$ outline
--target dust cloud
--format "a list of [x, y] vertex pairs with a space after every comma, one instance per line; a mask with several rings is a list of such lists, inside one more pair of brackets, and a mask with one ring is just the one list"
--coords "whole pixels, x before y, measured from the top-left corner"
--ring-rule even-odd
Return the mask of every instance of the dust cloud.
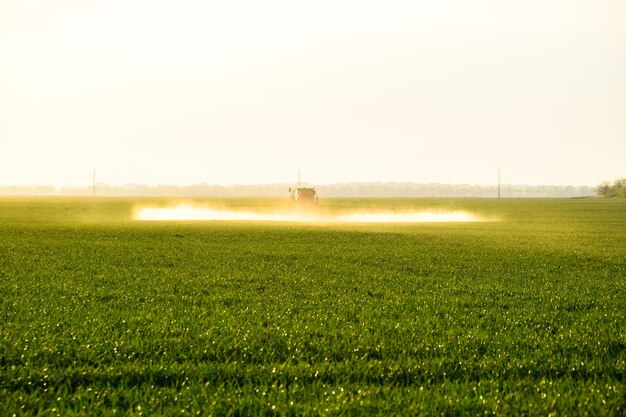
[[291, 211], [287, 210], [268, 212], [245, 210], [222, 209], [188, 204], [166, 207], [139, 207], [135, 209], [133, 219], [141, 221], [241, 221], [274, 222], [307, 222], [330, 223], [431, 223], [454, 222], [480, 222], [485, 220], [475, 214], [463, 211], [362, 211], [331, 213], [320, 211]]

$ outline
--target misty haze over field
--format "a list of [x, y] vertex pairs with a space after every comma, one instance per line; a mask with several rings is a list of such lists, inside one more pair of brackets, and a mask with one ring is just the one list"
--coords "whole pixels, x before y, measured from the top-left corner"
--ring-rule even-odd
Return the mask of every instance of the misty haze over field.
[[[381, 183], [355, 183], [330, 184], [316, 186], [319, 198], [410, 198], [449, 197], [469, 197], [494, 198], [498, 196], [497, 186], [453, 184]], [[262, 185], [232, 185], [228, 186], [201, 184], [186, 186], [158, 185], [159, 186], [136, 185], [110, 186], [99, 182], [96, 186], [96, 195], [102, 197], [106, 196], [143, 197], [151, 196], [170, 197], [265, 197], [288, 198], [288, 188], [294, 185], [285, 183]], [[512, 185], [502, 184], [501, 189], [502, 198], [543, 197], [565, 198], [593, 196], [596, 188], [587, 186], [523, 185]], [[66, 187], [56, 188], [52, 186], [0, 186], [0, 195], [27, 196], [93, 196], [93, 187]]]

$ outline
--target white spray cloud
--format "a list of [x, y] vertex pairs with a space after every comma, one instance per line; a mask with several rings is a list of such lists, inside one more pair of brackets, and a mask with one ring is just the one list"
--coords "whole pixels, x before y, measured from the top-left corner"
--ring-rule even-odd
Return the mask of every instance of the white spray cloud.
[[257, 221], [280, 222], [307, 222], [330, 223], [405, 223], [478, 222], [486, 220], [477, 215], [466, 211], [368, 211], [361, 211], [337, 213], [327, 213], [319, 211], [306, 212], [298, 211], [282, 211], [266, 212], [229, 210], [189, 204], [181, 204], [176, 206], [164, 207], [138, 207], [135, 211], [133, 219], [143, 221]]

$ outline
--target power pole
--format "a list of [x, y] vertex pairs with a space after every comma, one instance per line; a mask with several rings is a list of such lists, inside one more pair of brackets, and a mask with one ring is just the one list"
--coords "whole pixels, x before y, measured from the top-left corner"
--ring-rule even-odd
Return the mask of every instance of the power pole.
[[501, 170], [499, 167], [498, 172], [498, 199], [502, 198], [501, 197]]

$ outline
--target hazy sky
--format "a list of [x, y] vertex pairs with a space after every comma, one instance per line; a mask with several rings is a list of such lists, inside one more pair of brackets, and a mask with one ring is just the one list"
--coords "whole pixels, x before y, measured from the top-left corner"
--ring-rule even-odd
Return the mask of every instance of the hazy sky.
[[300, 166], [305, 180], [317, 184], [351, 181], [401, 181], [487, 184], [495, 182], [501, 166], [503, 183], [592, 185], [626, 175], [626, 0], [546, 0], [310, 1], [0, 0], [0, 184], [89, 185], [94, 164], [100, 181], [110, 183], [223, 184], [293, 182]]

